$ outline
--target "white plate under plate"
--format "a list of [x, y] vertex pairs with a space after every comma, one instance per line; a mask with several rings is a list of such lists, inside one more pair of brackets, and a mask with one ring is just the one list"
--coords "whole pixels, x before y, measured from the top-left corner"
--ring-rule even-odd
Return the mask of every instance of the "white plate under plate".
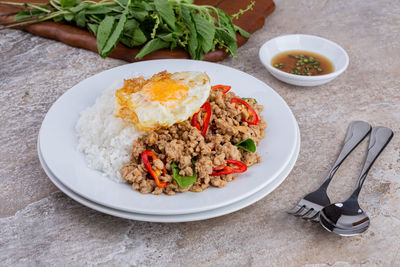
[[282, 183], [288, 175], [294, 166], [298, 156], [300, 148], [300, 134], [298, 137], [295, 152], [287, 167], [268, 185], [250, 196], [242, 200], [223, 207], [206, 211], [195, 213], [176, 215], [155, 215], [135, 213], [123, 211], [107, 207], [88, 200], [83, 197], [78, 195], [69, 189], [64, 185], [53, 175], [44, 162], [38, 144], [38, 151], [39, 159], [44, 170], [50, 179], [60, 190], [73, 199], [83, 205], [103, 213], [123, 218], [142, 221], [171, 223], [176, 222], [183, 222], [203, 220], [225, 215], [239, 210], [248, 206], [265, 197]]
[[[238, 70], [218, 64], [206, 62], [189, 60], [155, 60], [124, 65], [97, 74], [77, 84], [61, 96], [53, 105], [45, 116], [39, 133], [40, 147], [43, 159], [51, 172], [67, 187], [79, 195], [104, 206], [124, 211], [146, 214], [169, 215], [193, 213], [219, 208], [241, 200], [253, 194], [267, 185], [281, 173], [294, 155], [298, 129], [296, 120], [286, 102], [271, 88], [261, 81], [250, 75]], [[256, 149], [263, 158], [263, 162], [252, 166], [246, 173], [242, 174], [233, 182], [229, 183], [222, 189], [210, 188], [201, 193], [188, 192], [171, 197], [164, 195], [157, 196], [150, 194], [144, 195], [132, 190], [127, 184], [117, 183], [104, 176], [99, 172], [88, 168], [85, 161], [84, 155], [77, 150], [77, 137], [74, 129], [80, 113], [85, 108], [94, 104], [96, 98], [109, 86], [114, 82], [140, 75], [150, 76], [165, 69], [170, 72], [185, 71], [205, 71], [210, 77], [212, 84], [227, 84], [232, 85], [232, 91], [243, 97], [253, 97], [264, 106], [263, 116], [268, 125], [264, 138]]]

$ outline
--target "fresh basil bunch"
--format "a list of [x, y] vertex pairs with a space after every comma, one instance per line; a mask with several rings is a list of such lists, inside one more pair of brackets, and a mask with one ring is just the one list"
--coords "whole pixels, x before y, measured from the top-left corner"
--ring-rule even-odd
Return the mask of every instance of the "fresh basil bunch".
[[[212, 6], [195, 4], [190, 0], [104, 0], [99, 2], [75, 0], [51, 0], [46, 5], [30, 4], [23, 4], [30, 9], [19, 12], [14, 18], [16, 22], [6, 27], [11, 27], [34, 23], [51, 19], [75, 24], [80, 27], [85, 27], [96, 36], [99, 55], [104, 58], [110, 54], [119, 42], [129, 47], [143, 46], [135, 58], [139, 59], [154, 51], [164, 48], [172, 48], [181, 47], [188, 51], [192, 59], [202, 59], [204, 54], [213, 51], [216, 47], [221, 48], [234, 55], [237, 49], [236, 32], [247, 38], [251, 35], [233, 23], [232, 19], [223, 11]], [[252, 9], [254, 2], [252, 2], [245, 11]], [[235, 18], [245, 10], [240, 10], [238, 14], [233, 14]]]

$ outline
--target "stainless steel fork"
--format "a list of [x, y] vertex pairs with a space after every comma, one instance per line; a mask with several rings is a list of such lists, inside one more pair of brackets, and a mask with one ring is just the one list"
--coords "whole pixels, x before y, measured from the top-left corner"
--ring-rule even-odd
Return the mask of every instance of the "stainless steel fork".
[[304, 219], [311, 220], [315, 222], [319, 222], [319, 217], [318, 215], [321, 209], [327, 205], [331, 204], [330, 200], [327, 194], [327, 190], [328, 186], [337, 170], [344, 160], [365, 137], [369, 134], [371, 130], [371, 126], [369, 123], [362, 121], [355, 121], [350, 124], [348, 128], [342, 149], [336, 161], [331, 169], [328, 174], [323, 183], [317, 190], [306, 195], [301, 199], [295, 207], [288, 211], [288, 213], [293, 215], [302, 217]]

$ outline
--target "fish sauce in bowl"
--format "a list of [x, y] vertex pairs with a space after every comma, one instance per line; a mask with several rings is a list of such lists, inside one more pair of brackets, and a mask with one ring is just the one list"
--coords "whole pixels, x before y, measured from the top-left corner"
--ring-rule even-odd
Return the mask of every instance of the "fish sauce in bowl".
[[287, 51], [278, 54], [272, 58], [271, 63], [273, 67], [285, 72], [297, 75], [310, 76], [316, 76], [328, 74], [334, 72], [334, 66], [332, 62], [327, 58], [319, 54], [313, 52], [305, 51]]

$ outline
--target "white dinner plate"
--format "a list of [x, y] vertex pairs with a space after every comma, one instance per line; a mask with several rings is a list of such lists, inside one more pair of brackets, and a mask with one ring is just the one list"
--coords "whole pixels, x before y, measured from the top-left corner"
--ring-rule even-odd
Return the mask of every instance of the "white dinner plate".
[[[43, 158], [50, 171], [68, 188], [84, 198], [105, 206], [119, 210], [145, 214], [168, 215], [195, 213], [225, 206], [241, 200], [255, 193], [268, 184], [281, 173], [294, 155], [298, 130], [297, 122], [286, 102], [271, 88], [261, 81], [241, 71], [225, 66], [213, 63], [189, 60], [154, 60], [128, 64], [99, 73], [77, 84], [61, 96], [52, 106], [44, 118], [39, 134], [40, 148]], [[147, 77], [164, 70], [171, 72], [184, 71], [202, 71], [207, 73], [210, 77], [212, 84], [228, 84], [232, 86], [232, 91], [242, 97], [253, 97], [264, 106], [263, 116], [268, 125], [264, 138], [256, 149], [263, 158], [263, 162], [249, 168], [247, 172], [242, 174], [233, 182], [229, 183], [222, 189], [210, 188], [200, 193], [187, 192], [173, 196], [148, 194], [144, 195], [131, 189], [129, 185], [112, 181], [97, 171], [87, 167], [83, 154], [76, 149], [78, 141], [75, 131], [75, 126], [81, 111], [93, 104], [102, 91], [116, 81], [143, 75]]]
[[242, 200], [223, 207], [201, 212], [195, 213], [176, 215], [155, 215], [135, 213], [123, 211], [111, 208], [98, 204], [78, 195], [64, 185], [53, 175], [44, 162], [38, 144], [38, 151], [39, 159], [45, 172], [53, 183], [63, 192], [71, 198], [85, 206], [103, 213], [127, 219], [152, 222], [162, 222], [166, 223], [194, 221], [203, 220], [225, 215], [237, 211], [250, 205], [263, 198], [271, 192], [281, 184], [289, 174], [294, 166], [298, 156], [300, 148], [300, 135], [298, 135], [296, 147], [293, 157], [289, 162], [288, 166], [284, 168], [283, 172], [279, 175], [265, 187], [248, 197]]

